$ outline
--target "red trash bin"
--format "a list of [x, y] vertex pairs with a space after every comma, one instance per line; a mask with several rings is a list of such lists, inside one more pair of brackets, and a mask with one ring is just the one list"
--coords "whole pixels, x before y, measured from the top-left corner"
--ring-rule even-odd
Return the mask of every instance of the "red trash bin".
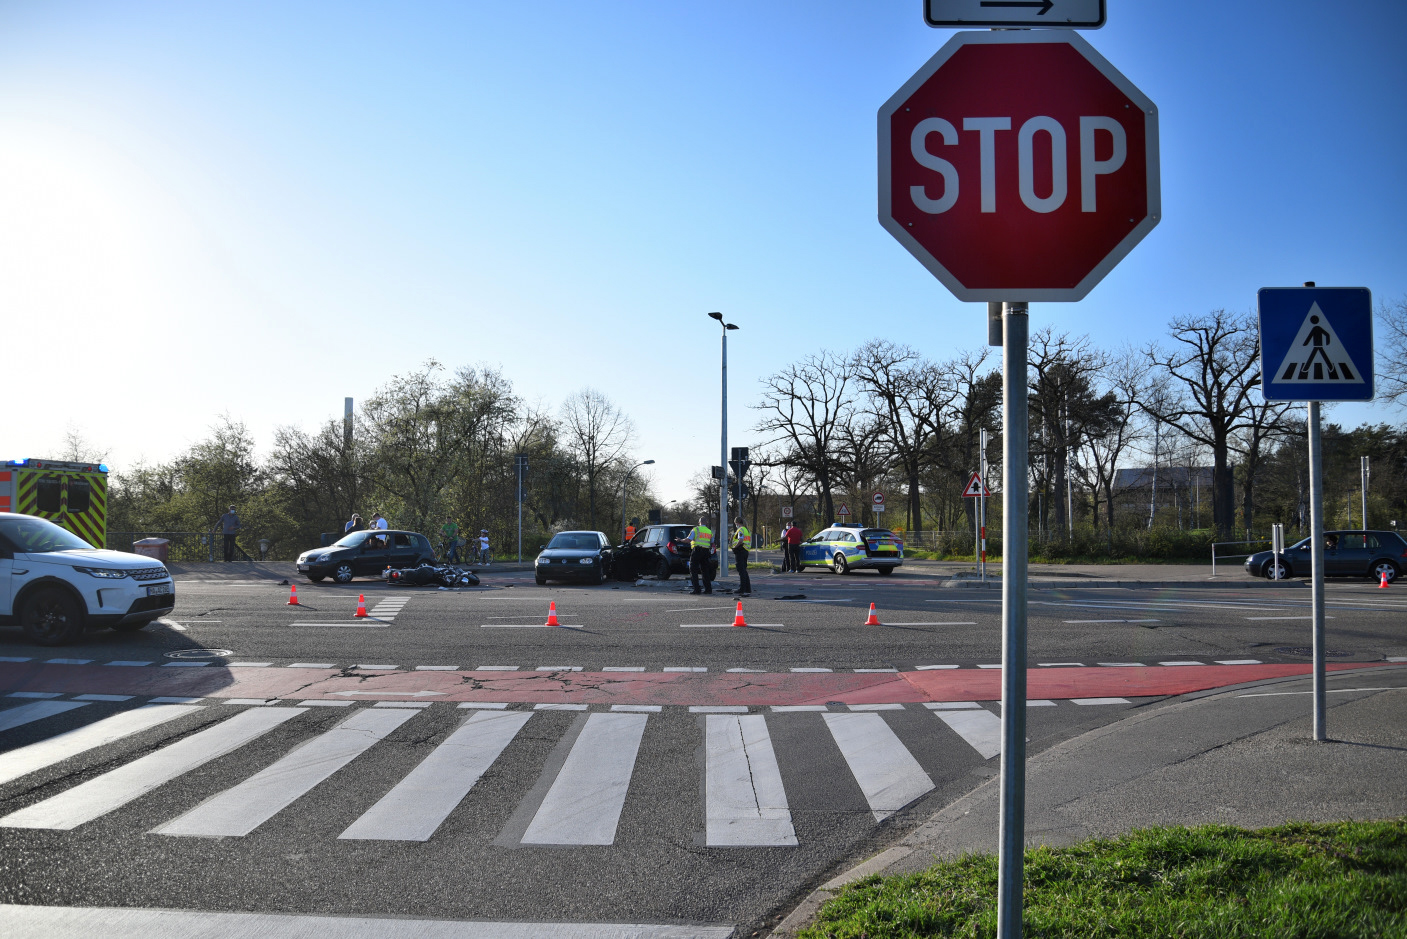
[[133, 542], [133, 553], [153, 558], [165, 563], [168, 559], [169, 539], [150, 537]]

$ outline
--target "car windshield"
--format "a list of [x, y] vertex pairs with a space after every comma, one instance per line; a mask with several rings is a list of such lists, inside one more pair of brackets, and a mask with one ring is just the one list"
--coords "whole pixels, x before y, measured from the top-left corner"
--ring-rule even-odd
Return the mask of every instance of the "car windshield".
[[359, 546], [369, 537], [374, 533], [370, 531], [364, 530], [350, 533], [332, 544], [333, 547], [355, 547]]
[[569, 532], [556, 535], [548, 545], [548, 549], [583, 550], [594, 550], [600, 548], [600, 538], [594, 533]]
[[38, 518], [0, 518], [0, 531], [20, 552], [35, 553], [77, 550], [93, 550], [93, 546], [72, 533], [49, 521]]

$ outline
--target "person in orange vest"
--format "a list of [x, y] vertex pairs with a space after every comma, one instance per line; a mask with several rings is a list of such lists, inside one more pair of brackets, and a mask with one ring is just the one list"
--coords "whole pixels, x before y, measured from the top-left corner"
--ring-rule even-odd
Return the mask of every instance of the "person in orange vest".
[[625, 529], [624, 539], [626, 543], [629, 543], [633, 538], [636, 532], [635, 526], [632, 524], [628, 524]]
[[[709, 568], [713, 538], [713, 531], [707, 527], [704, 517], [699, 517], [698, 524], [687, 534], [691, 544], [689, 566], [692, 590], [692, 594], [713, 594]], [[704, 590], [700, 590], [699, 574], [702, 574]]]

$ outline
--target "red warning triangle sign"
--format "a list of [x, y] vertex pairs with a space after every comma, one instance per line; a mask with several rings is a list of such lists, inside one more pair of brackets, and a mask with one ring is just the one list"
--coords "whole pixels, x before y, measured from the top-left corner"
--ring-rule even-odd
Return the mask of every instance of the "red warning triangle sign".
[[978, 473], [974, 472], [971, 476], [962, 494], [965, 497], [969, 497], [990, 496], [990, 492]]

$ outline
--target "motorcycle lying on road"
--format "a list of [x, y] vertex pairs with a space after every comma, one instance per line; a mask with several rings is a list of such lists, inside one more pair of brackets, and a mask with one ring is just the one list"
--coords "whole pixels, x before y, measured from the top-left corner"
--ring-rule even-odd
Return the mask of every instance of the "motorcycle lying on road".
[[385, 575], [388, 584], [396, 586], [432, 586], [449, 588], [458, 587], [477, 586], [481, 581], [473, 571], [449, 565], [423, 564], [414, 568], [388, 570]]

